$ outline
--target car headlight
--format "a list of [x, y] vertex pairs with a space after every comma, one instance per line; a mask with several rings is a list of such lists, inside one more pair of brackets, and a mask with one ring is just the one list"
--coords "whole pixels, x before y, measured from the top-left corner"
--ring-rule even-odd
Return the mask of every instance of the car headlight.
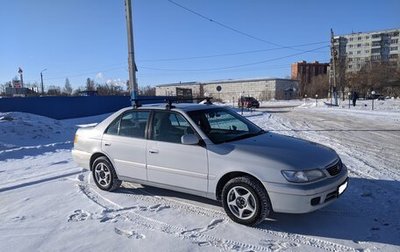
[[326, 176], [321, 170], [317, 169], [312, 169], [314, 170], [295, 171], [291, 170], [285, 170], [281, 171], [282, 174], [285, 178], [287, 180], [290, 182], [298, 183], [302, 183], [315, 181], [323, 178]]

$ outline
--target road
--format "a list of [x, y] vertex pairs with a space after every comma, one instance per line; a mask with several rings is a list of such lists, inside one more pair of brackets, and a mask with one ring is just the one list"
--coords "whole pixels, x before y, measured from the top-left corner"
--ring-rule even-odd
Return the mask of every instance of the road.
[[[385, 178], [400, 179], [400, 115], [395, 113], [389, 113], [370, 111], [355, 111], [339, 109], [298, 109], [275, 110], [276, 113], [272, 114], [272, 119], [279, 125], [279, 129], [274, 130], [281, 133], [294, 135], [308, 139], [317, 141], [332, 147], [345, 156], [350, 156], [367, 169], [366, 171], [371, 178]], [[275, 111], [270, 109], [269, 112]]]

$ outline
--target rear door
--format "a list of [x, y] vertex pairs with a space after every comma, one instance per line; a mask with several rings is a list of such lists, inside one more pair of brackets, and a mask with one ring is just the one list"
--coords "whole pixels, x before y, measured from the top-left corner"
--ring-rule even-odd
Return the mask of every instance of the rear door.
[[199, 145], [183, 145], [180, 138], [185, 134], [195, 134], [195, 132], [186, 119], [181, 114], [171, 111], [155, 111], [152, 119], [150, 140], [149, 138], [148, 143], [147, 161], [148, 177], [148, 181], [196, 191], [202, 193], [207, 193], [208, 179], [208, 165], [206, 148]]
[[133, 178], [143, 180], [147, 180], [146, 163], [146, 147], [147, 143], [146, 136], [146, 129], [148, 120], [150, 113], [149, 111], [133, 110], [126, 112], [112, 123], [110, 125], [103, 136], [102, 143], [102, 148], [111, 160], [119, 178], [121, 179], [125, 178]]

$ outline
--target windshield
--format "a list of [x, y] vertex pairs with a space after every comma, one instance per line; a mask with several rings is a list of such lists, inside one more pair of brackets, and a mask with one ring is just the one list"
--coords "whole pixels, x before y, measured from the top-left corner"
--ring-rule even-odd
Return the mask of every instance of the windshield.
[[208, 137], [212, 142], [217, 144], [220, 143], [233, 141], [250, 137], [258, 135], [264, 133], [263, 130], [235, 112], [224, 108], [213, 108], [209, 109], [193, 111], [187, 112], [191, 118], [201, 129]]

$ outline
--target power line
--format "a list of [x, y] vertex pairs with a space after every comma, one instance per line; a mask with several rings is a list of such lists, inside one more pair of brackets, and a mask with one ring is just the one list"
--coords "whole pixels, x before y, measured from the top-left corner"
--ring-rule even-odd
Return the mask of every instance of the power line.
[[279, 60], [296, 56], [304, 54], [315, 51], [320, 49], [330, 47], [328, 46], [322, 46], [324, 47], [319, 47], [314, 49], [308, 50], [301, 52], [284, 56], [279, 57], [260, 61], [243, 64], [224, 67], [215, 68], [199, 69], [175, 69], [157, 68], [142, 66], [140, 68], [152, 70], [167, 71], [187, 72], [214, 71], [230, 69], [236, 68], [240, 68], [242, 67], [256, 65]]
[[[240, 55], [257, 53], [271, 51], [286, 49], [287, 48], [280, 47], [276, 48], [262, 49], [245, 51], [229, 53], [217, 54], [208, 55], [200, 56], [180, 57], [176, 58], [169, 58], [151, 59], [147, 59], [139, 60], [137, 61], [146, 62], [152, 62], [173, 61], [180, 61], [198, 59], [214, 58], [218, 57], [222, 57]], [[326, 41], [320, 41], [322, 42], [317, 42], [305, 44], [295, 45], [291, 47], [302, 47], [312, 45], [323, 44], [327, 44], [330, 42]]]
[[246, 37], [268, 44], [276, 46], [281, 48], [290, 49], [298, 51], [302, 51], [304, 50], [293, 48], [295, 47], [290, 46], [286, 46], [263, 39], [250, 34], [239, 30], [233, 27], [227, 25], [221, 22], [206, 16], [200, 13], [182, 5], [174, 1], [170, 0], [168, 0], [168, 2], [193, 14], [201, 18], [211, 22], [231, 31], [232, 31]]

